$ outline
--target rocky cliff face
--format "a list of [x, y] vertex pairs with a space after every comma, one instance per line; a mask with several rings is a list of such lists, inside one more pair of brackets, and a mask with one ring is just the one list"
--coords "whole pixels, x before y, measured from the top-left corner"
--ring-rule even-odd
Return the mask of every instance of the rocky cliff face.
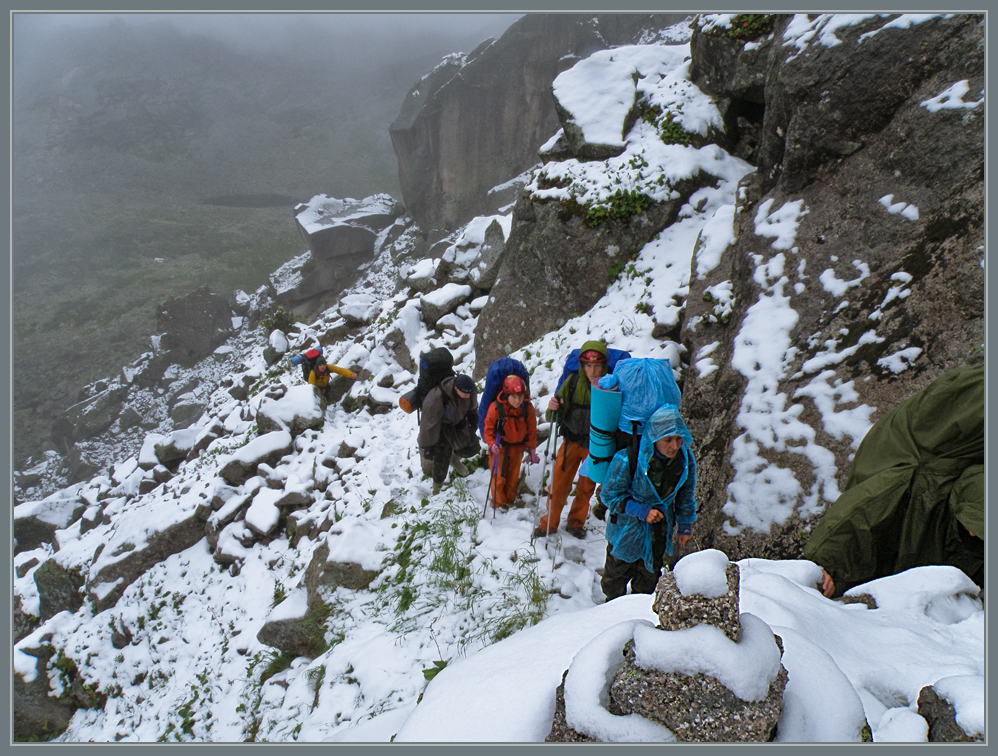
[[[684, 412], [698, 445], [701, 547], [716, 546], [732, 556], [798, 557], [810, 526], [840, 490], [864, 430], [881, 414], [949, 368], [980, 356], [983, 349], [983, 21], [980, 16], [920, 17], [870, 16], [847, 23], [834, 17], [746, 17], [749, 28], [736, 28], [722, 18], [700, 17], [691, 38], [689, 76], [701, 94], [709, 95], [723, 124], [705, 134], [675, 137], [671, 112], [663, 114], [648, 71], [638, 71], [636, 104], [623, 120], [625, 153], [598, 161], [590, 155], [569, 107], [558, 107], [564, 130], [540, 149], [546, 165], [533, 173], [518, 201], [499, 276], [475, 333], [478, 370], [593, 306], [633, 254], [692, 210], [712, 206], [701, 192], [724, 181], [702, 169], [677, 182], [675, 155], [660, 160], [633, 145], [646, 122], [691, 146], [710, 145], [749, 163], [733, 206], [719, 207], [693, 250], [689, 292], [676, 323], [657, 314], [673, 303], [655, 303], [654, 336], [681, 342]], [[599, 170], [617, 175], [629, 192], [594, 199], [584, 177]], [[662, 172], [674, 193], [657, 194], [645, 175]], [[601, 201], [609, 218], [592, 215]], [[767, 500], [765, 516], [751, 502]], [[772, 338], [759, 343], [760, 324]]]
[[594, 16], [570, 14], [527, 14], [497, 40], [484, 43], [467, 56], [451, 56], [413, 86], [389, 132], [398, 161], [402, 194], [408, 210], [423, 229], [452, 229], [476, 215], [491, 213], [511, 199], [488, 194], [492, 188], [513, 178], [537, 162], [537, 149], [559, 125], [549, 87], [556, 75], [597, 50], [638, 41], [642, 37], [682, 20], [686, 14], [603, 14]]
[[[983, 17], [965, 15], [918, 22], [871, 17], [858, 25], [838, 29], [788, 18], [777, 19], [772, 34], [751, 46], [705, 24], [692, 38], [691, 78], [732, 114], [749, 111], [763, 101], [765, 107], [758, 149], [758, 170], [743, 180], [734, 214], [732, 239], [714, 268], [695, 258], [682, 335], [690, 364], [684, 386], [685, 415], [698, 442], [700, 523], [706, 541], [737, 559], [748, 554], [778, 558], [798, 555], [810, 524], [838, 494], [860, 439], [846, 422], [834, 434], [822, 429], [824, 416], [836, 411], [873, 420], [946, 370], [981, 355], [984, 337], [983, 206]], [[746, 364], [748, 331], [762, 319], [768, 321], [774, 346], [772, 364]], [[784, 521], [757, 519], [747, 501], [761, 494], [785, 504]], [[779, 410], [774, 422], [756, 423], [759, 414]]]

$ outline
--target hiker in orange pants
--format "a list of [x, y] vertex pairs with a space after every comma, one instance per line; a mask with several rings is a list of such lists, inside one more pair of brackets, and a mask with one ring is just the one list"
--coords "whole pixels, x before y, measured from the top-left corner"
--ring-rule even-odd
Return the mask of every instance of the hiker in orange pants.
[[540, 460], [536, 453], [537, 439], [536, 413], [527, 393], [524, 381], [515, 375], [506, 376], [501, 391], [490, 407], [484, 423], [483, 437], [489, 448], [489, 461], [492, 472], [492, 487], [490, 492], [494, 508], [503, 509], [515, 502], [524, 451], [528, 453], [528, 462], [536, 464]]
[[[588, 448], [567, 440], [561, 446], [554, 461], [549, 512], [542, 517], [537, 527], [538, 535], [547, 535], [549, 526], [552, 532], [557, 531], [562, 511], [571, 493], [573, 480], [579, 468], [588, 455]], [[584, 538], [584, 527], [588, 514], [591, 497], [595, 490], [595, 483], [587, 477], [579, 476], [577, 483], [575, 496], [570, 507], [566, 523], [566, 531], [577, 537], [580, 531]]]
[[[608, 349], [602, 341], [588, 341], [581, 346], [578, 371], [565, 380], [548, 404], [548, 418], [557, 421], [563, 441], [555, 459], [547, 511], [533, 532], [534, 538], [547, 536], [557, 532], [562, 511], [571, 492], [573, 479], [588, 455], [590, 424], [591, 387], [608, 371]], [[575, 538], [584, 539], [586, 535], [585, 524], [589, 510], [589, 501], [595, 489], [595, 482], [584, 476], [580, 476], [576, 488], [576, 494], [567, 518], [566, 531]]]

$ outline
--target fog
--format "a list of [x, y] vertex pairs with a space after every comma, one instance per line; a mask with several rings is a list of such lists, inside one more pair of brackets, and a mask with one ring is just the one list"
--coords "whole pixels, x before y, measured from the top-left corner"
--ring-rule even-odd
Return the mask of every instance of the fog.
[[209, 13], [175, 14], [147, 13], [117, 14], [90, 13], [82, 14], [17, 13], [13, 16], [14, 56], [15, 77], [39, 58], [53, 55], [53, 49], [48, 46], [54, 35], [75, 31], [82, 33], [96, 29], [114, 29], [124, 25], [136, 27], [167, 24], [185, 35], [201, 35], [224, 42], [240, 52], [265, 55], [291, 55], [318, 62], [356, 62], [373, 59], [402, 59], [426, 47], [428, 39], [450, 39], [467, 52], [479, 42], [491, 36], [497, 37], [522, 14], [436, 13], [269, 13]]
[[[266, 282], [268, 273], [305, 249], [293, 226], [292, 206], [319, 193], [358, 198], [385, 191], [400, 199], [396, 162], [388, 131], [409, 89], [448, 53], [470, 52], [488, 37], [499, 37], [519, 16], [515, 14], [383, 14], [329, 13], [65, 14], [13, 13], [12, 48], [12, 280], [15, 468], [46, 448], [60, 448], [51, 437], [52, 424], [90, 382], [113, 375], [148, 349], [159, 304], [204, 285], [228, 297], [238, 288], [250, 291]], [[41, 343], [68, 368], [56, 391], [38, 381], [36, 363], [28, 357]], [[217, 197], [276, 197], [271, 208], [247, 203], [219, 206]]]

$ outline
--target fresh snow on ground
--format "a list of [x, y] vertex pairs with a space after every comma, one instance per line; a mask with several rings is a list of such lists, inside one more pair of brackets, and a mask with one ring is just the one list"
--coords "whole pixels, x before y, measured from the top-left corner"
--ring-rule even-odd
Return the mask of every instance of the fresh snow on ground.
[[[33, 570], [48, 558], [95, 574], [217, 495], [225, 501], [210, 517], [217, 524], [250, 501], [246, 520], [224, 526], [218, 548], [241, 565], [237, 570], [217, 563], [205, 539], [146, 570], [110, 609], [96, 614], [92, 604], [56, 615], [14, 647], [14, 670], [30, 682], [44, 662], [27, 653], [45, 634], [77, 665], [81, 679], [108, 695], [105, 708], [78, 711], [61, 741], [168, 741], [431, 742], [541, 741], [550, 730], [557, 688], [566, 669], [566, 712], [572, 727], [623, 740], [671, 741], [668, 730], [640, 717], [615, 717], [605, 710], [605, 688], [626, 640], [635, 638], [643, 665], [710, 671], [749, 699], [774, 672], [777, 635], [789, 675], [779, 733], [781, 741], [858, 741], [866, 717], [876, 741], [925, 741], [926, 723], [917, 713], [917, 694], [929, 684], [956, 707], [958, 722], [969, 732], [983, 732], [984, 614], [975, 586], [952, 567], [921, 568], [852, 589], [875, 597], [878, 608], [827, 600], [817, 591], [821, 568], [807, 561], [739, 561], [744, 641], [737, 646], [706, 627], [659, 634], [649, 596], [627, 596], [604, 604], [597, 571], [605, 561], [604, 523], [590, 518], [583, 541], [559, 531], [532, 542], [555, 449], [542, 445], [542, 463], [524, 467], [519, 507], [496, 513], [485, 506], [490, 475], [480, 468], [433, 494], [416, 454], [416, 416], [352, 409], [360, 398], [391, 402], [416, 381], [391, 355], [398, 333], [411, 359], [435, 345], [451, 348], [459, 373], [474, 369], [474, 331], [485, 297], [458, 306], [439, 333], [422, 322], [420, 294], [395, 287], [399, 271], [384, 241], [361, 281], [317, 321], [288, 333], [291, 354], [343, 323], [346, 311], [367, 321], [357, 337], [325, 345], [329, 363], [364, 369], [372, 377], [351, 384], [344, 402], [329, 405], [323, 426], [292, 439], [286, 430], [258, 436], [253, 421], [269, 385], [284, 384], [290, 405], [300, 403], [301, 372], [285, 359], [269, 369], [261, 356], [270, 334], [245, 328], [229, 342], [243, 363], [207, 361], [174, 377], [198, 376], [211, 387], [226, 373], [252, 383], [248, 407], [220, 388], [202, 392], [206, 413], [194, 425], [201, 430], [216, 417], [228, 431], [166, 483], [141, 497], [127, 487], [152, 453], [148, 442], [132, 460], [109, 459], [108, 473], [18, 508], [57, 525], [58, 552], [48, 545], [16, 555], [14, 589], [25, 613], [39, 613]], [[692, 274], [706, 276], [732, 241], [735, 186], [752, 167], [717, 148], [663, 145], [651, 124], [640, 122], [626, 136], [622, 157], [597, 163], [549, 162], [525, 179], [534, 195], [602, 202], [620, 187], [667, 199], [673, 182], [701, 170], [715, 177], [623, 271], [596, 306], [512, 354], [531, 370], [536, 405], [554, 389], [568, 351], [595, 337], [637, 356], [668, 359], [677, 375], [691, 358], [702, 375], [715, 368], [712, 344], [686, 356], [680, 344], [651, 338], [652, 323], [678, 324]], [[796, 224], [807, 209], [795, 199], [776, 207], [766, 202], [755, 216], [756, 232], [773, 240], [771, 253], [752, 261], [761, 291], [737, 334], [733, 363], [748, 381], [732, 463], [737, 471], [726, 508], [733, 528], [767, 529], [794, 509], [816, 511], [837, 495], [831, 456], [797, 415], [801, 406], [776, 390], [795, 348], [789, 341], [794, 286], [849, 284], [836, 297], [863, 287], [863, 277], [843, 278], [865, 263], [829, 260], [832, 276], [807, 275], [794, 259]], [[624, 71], [642, 74], [630, 88], [681, 118], [684, 128], [701, 134], [719, 123], [714, 106], [686, 80], [688, 44], [607, 50], [585, 64], [591, 92], [615, 101]], [[322, 588], [331, 615], [322, 623], [328, 648], [314, 657], [283, 658], [256, 638], [263, 624], [306, 614], [305, 571], [320, 543], [329, 546], [329, 559], [379, 573], [367, 589]], [[797, 395], [812, 398], [830, 435], [859, 444], [874, 408], [856, 405], [852, 382], [831, 381], [825, 367], [844, 357], [833, 340], [803, 373], [815, 376]], [[272, 528], [277, 492], [310, 496], [297, 528], [331, 522], [328, 532], [292, 544], [289, 532], [256, 543], [245, 523]], [[682, 592], [717, 594], [726, 557], [718, 552], [688, 555], [675, 569]], [[791, 25], [784, 44], [837, 43], [834, 32], [860, 16], [799, 16]], [[232, 489], [216, 476], [227, 461], [291, 447], [266, 473]], [[511, 217], [476, 218], [452, 236], [454, 257], [477, 255], [493, 220], [509, 235]], [[809, 491], [760, 454], [764, 446], [804, 454], [816, 471]], [[79, 500], [95, 509], [99, 499], [108, 518], [83, 533], [79, 521], [67, 527], [67, 508]], [[871, 317], [870, 338], [889, 299], [906, 297], [911, 275], [898, 270], [895, 287]], [[424, 301], [446, 304], [468, 296], [468, 290], [443, 287]], [[902, 369], [919, 355], [901, 349], [889, 365]], [[114, 628], [129, 627], [133, 640], [117, 649]], [[157, 444], [170, 432], [166, 419], [148, 435]], [[721, 318], [731, 287], [716, 286]], [[165, 419], [165, 399], [151, 395], [147, 401]], [[57, 696], [63, 677], [52, 669]]]

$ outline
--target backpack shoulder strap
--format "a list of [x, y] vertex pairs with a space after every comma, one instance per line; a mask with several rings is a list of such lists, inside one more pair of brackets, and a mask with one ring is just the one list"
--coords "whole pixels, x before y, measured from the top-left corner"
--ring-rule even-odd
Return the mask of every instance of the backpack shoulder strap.
[[628, 446], [628, 455], [630, 472], [632, 481], [636, 473], [639, 447], [639, 437], [637, 433], [637, 427], [639, 423], [636, 421], [632, 421], [632, 428], [631, 435]]
[[503, 406], [497, 397], [495, 401], [497, 413], [496, 411], [497, 418], [494, 432], [497, 442], [501, 437], [501, 431], [503, 430], [505, 421], [505, 414]]

